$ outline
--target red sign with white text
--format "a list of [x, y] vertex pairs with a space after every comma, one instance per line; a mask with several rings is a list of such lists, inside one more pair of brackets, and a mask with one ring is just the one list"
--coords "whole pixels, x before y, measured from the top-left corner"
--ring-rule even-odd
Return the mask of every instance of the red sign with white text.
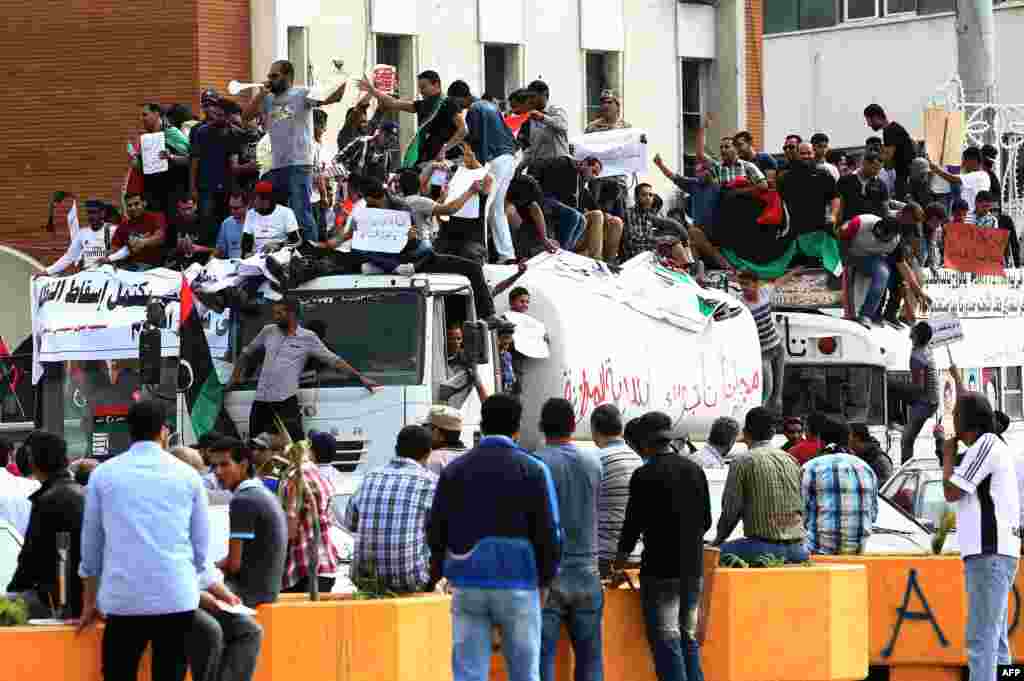
[[944, 227], [944, 264], [946, 268], [978, 274], [1005, 276], [1004, 257], [1009, 235], [1008, 230], [979, 227], [973, 224], [951, 223]]

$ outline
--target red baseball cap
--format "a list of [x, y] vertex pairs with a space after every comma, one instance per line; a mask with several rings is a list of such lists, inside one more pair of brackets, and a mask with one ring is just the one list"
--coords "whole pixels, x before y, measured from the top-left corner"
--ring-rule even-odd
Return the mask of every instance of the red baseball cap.
[[255, 194], [273, 194], [274, 191], [272, 183], [268, 181], [259, 181], [255, 186]]

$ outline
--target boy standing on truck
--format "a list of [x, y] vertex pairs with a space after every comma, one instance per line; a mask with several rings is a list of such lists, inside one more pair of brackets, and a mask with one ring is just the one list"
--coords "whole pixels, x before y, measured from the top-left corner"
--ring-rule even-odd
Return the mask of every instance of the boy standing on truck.
[[912, 328], [910, 336], [913, 346], [910, 358], [911, 386], [914, 396], [910, 401], [908, 417], [901, 440], [901, 463], [905, 463], [913, 457], [914, 445], [918, 435], [928, 419], [935, 415], [939, 400], [939, 386], [937, 370], [930, 346], [933, 333], [931, 326], [924, 322], [920, 322]]
[[762, 370], [763, 402], [764, 406], [774, 411], [777, 417], [782, 416], [782, 400], [785, 364], [785, 352], [772, 315], [773, 311], [772, 300], [776, 288], [785, 284], [801, 272], [799, 267], [776, 279], [771, 286], [761, 284], [757, 274], [750, 270], [744, 270], [739, 275], [739, 283], [743, 294], [742, 299], [753, 315], [757, 327], [762, 355]]

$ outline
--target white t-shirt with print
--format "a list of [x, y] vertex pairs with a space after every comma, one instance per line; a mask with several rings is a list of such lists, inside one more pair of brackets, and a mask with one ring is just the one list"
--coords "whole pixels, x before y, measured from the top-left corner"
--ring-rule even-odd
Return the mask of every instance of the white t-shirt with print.
[[[75, 234], [65, 254], [52, 265], [46, 269], [47, 274], [53, 275], [62, 272], [70, 266], [81, 261], [82, 269], [89, 269], [95, 266], [101, 258], [108, 256], [107, 239], [112, 240], [116, 227], [105, 223], [100, 229], [95, 230], [88, 226], [80, 228]], [[105, 236], [105, 230], [110, 233]]]
[[272, 213], [264, 215], [252, 208], [247, 211], [243, 232], [253, 236], [255, 253], [260, 253], [265, 245], [274, 241], [287, 241], [289, 233], [298, 233], [299, 229], [294, 212], [286, 206], [277, 205]]
[[1015, 457], [1008, 446], [996, 435], [990, 433], [982, 436], [967, 450], [960, 465], [955, 468], [950, 482], [965, 493], [956, 503], [957, 531], [960, 552], [963, 557], [984, 554], [1019, 558], [1021, 550], [1020, 527], [1021, 520], [1019, 490]]
[[987, 172], [980, 170], [967, 173], [961, 175], [961, 197], [967, 204], [969, 213], [973, 214], [975, 210], [976, 197], [979, 191], [990, 191], [990, 178]]

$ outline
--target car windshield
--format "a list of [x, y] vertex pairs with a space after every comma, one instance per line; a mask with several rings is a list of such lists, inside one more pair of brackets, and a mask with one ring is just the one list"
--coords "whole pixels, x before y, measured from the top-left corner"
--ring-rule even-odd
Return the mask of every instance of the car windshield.
[[803, 366], [790, 364], [786, 367], [783, 400], [785, 414], [808, 414], [819, 411], [848, 422], [857, 422], [872, 425], [885, 425], [884, 399], [885, 373], [882, 367], [840, 365], [832, 366]]
[[[351, 290], [300, 294], [300, 325], [317, 333], [328, 348], [364, 375], [382, 385], [417, 385], [421, 379], [422, 352], [423, 298], [418, 292], [409, 290]], [[311, 360], [306, 367], [303, 384], [317, 381], [320, 387], [350, 386], [358, 384], [351, 375]], [[254, 314], [242, 316], [237, 348], [242, 349], [272, 320], [271, 305], [264, 305]], [[254, 388], [262, 362], [261, 352], [246, 364], [248, 373], [239, 387], [245, 389]]]

